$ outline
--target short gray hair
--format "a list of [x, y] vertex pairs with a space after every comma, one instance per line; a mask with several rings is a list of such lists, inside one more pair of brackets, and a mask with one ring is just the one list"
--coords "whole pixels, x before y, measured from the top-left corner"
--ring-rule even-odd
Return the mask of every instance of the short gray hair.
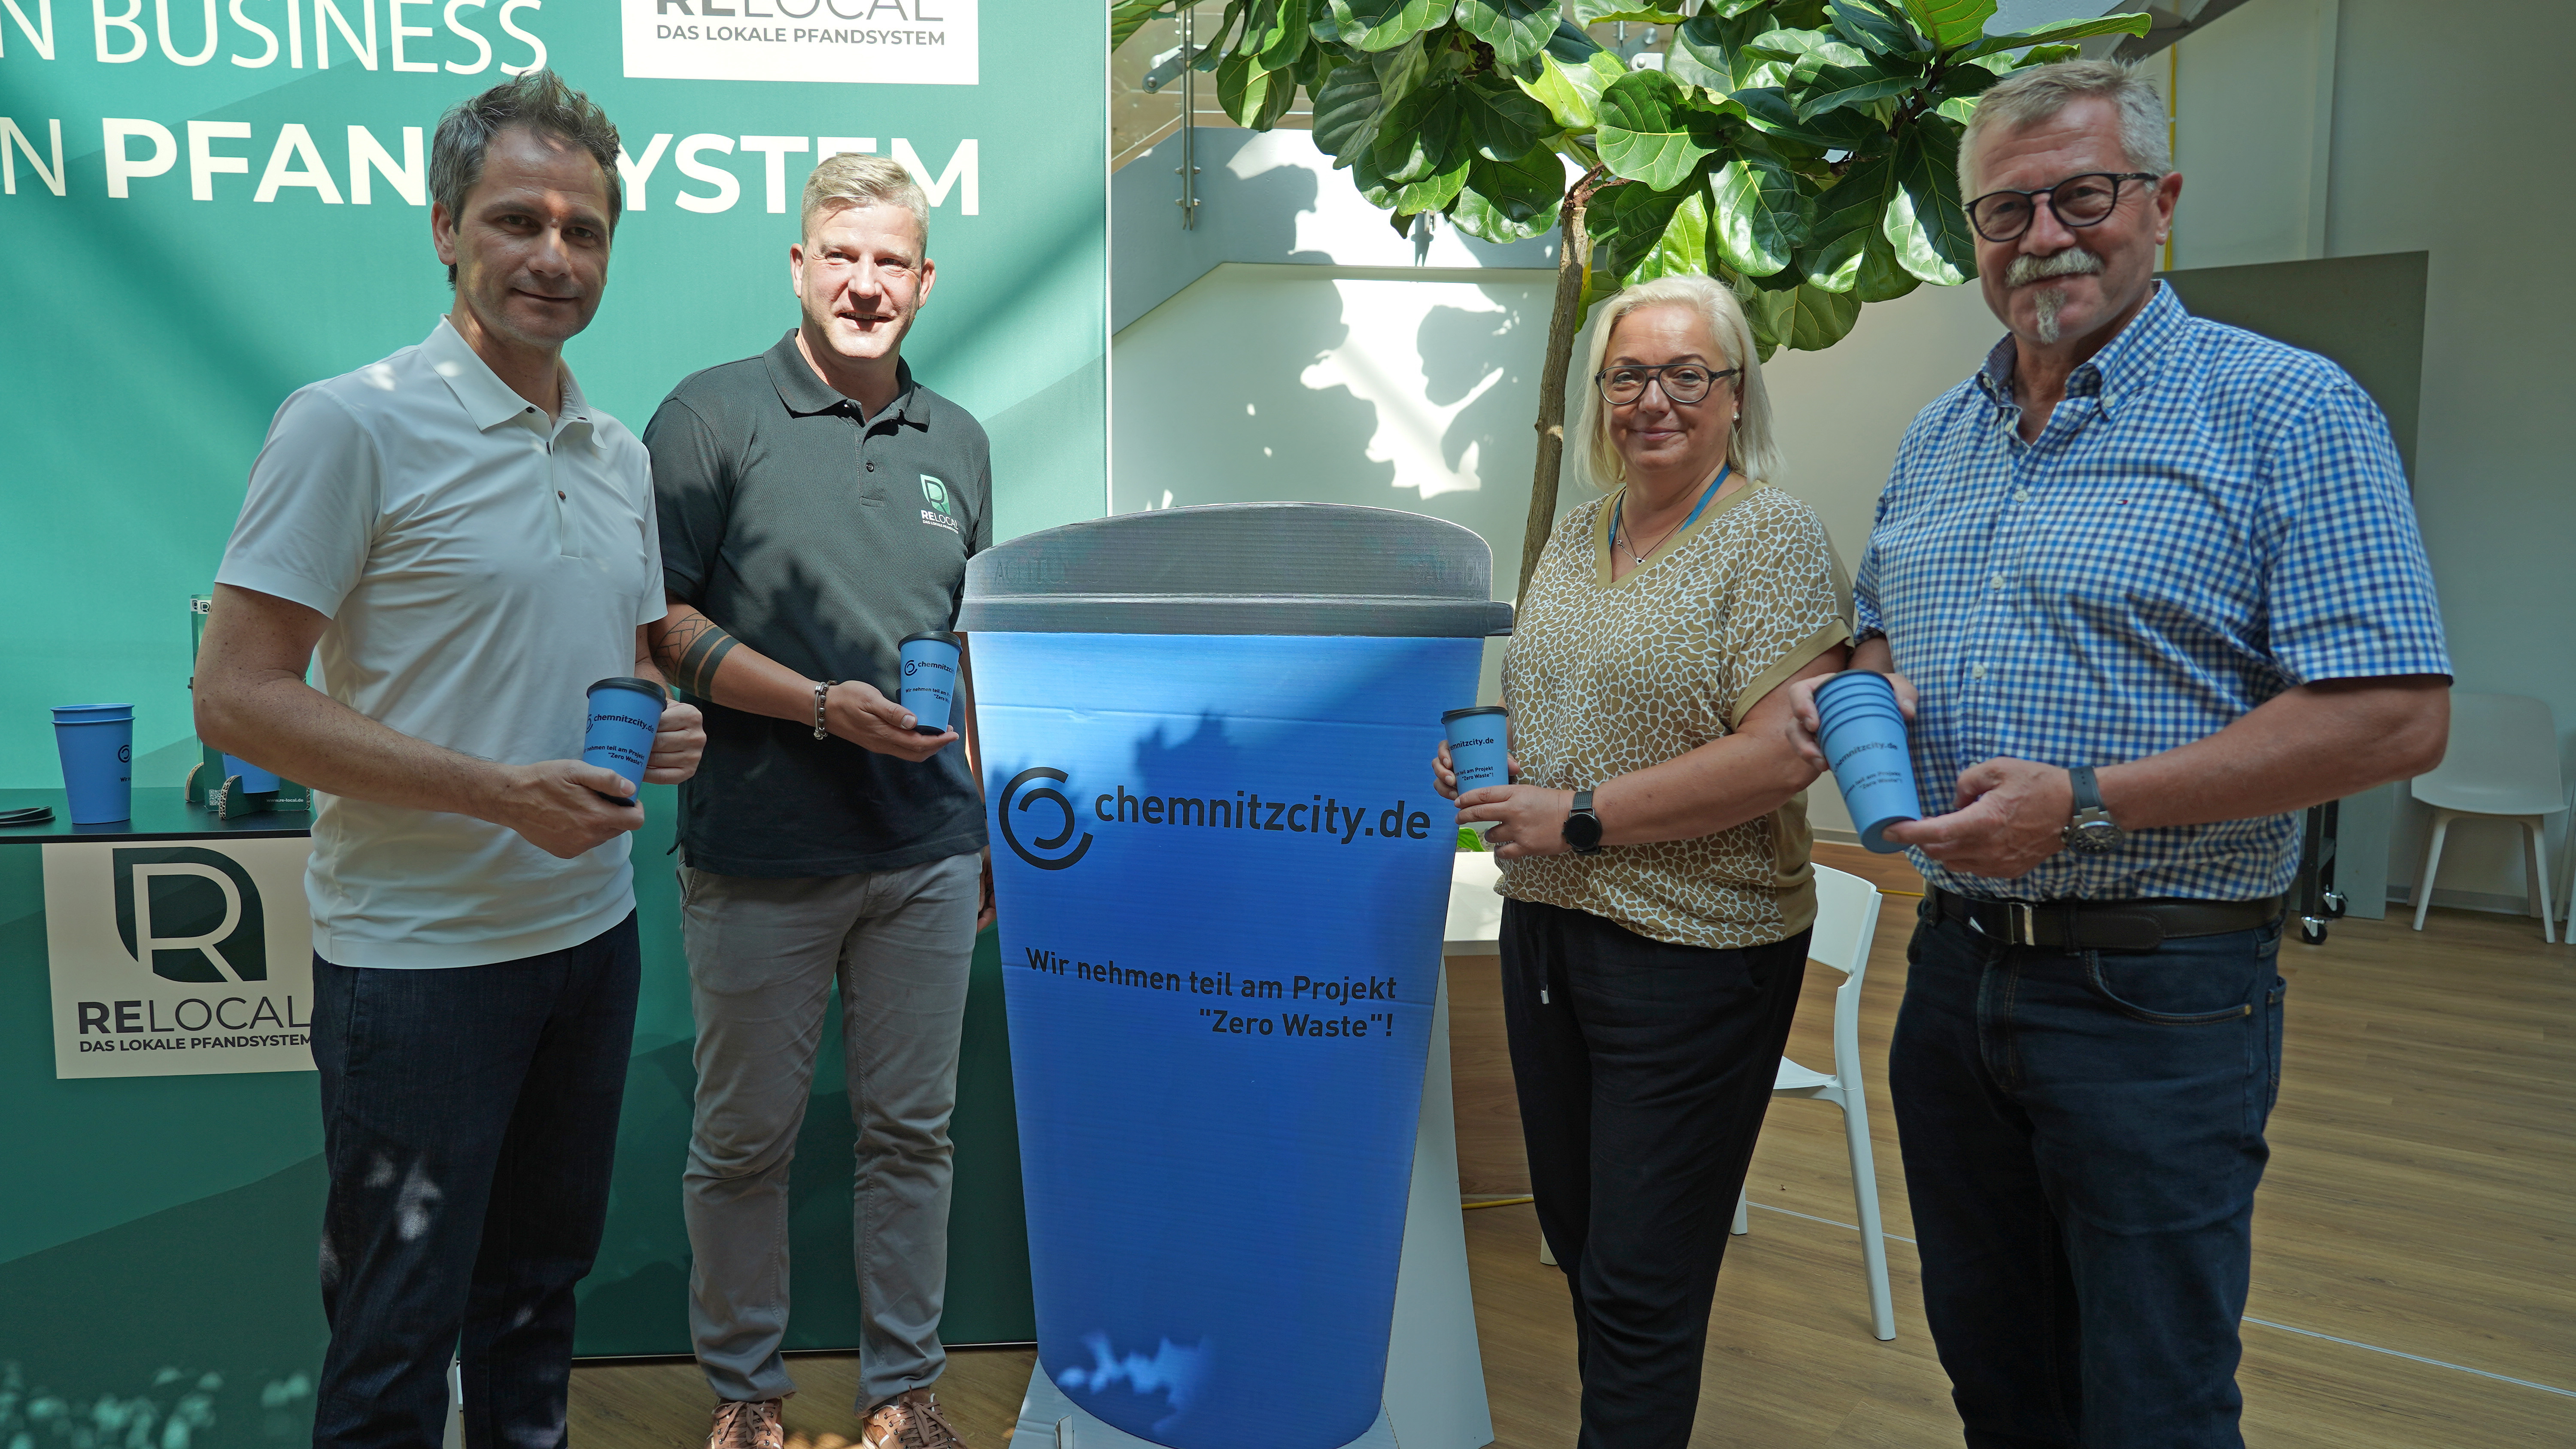
[[[505, 129], [519, 125], [558, 138], [584, 150], [600, 165], [606, 184], [612, 235], [623, 206], [617, 162], [622, 150], [618, 131], [602, 109], [547, 68], [517, 76], [451, 107], [437, 124], [428, 171], [429, 191], [452, 219], [461, 221], [466, 198], [481, 176], [491, 140]], [[454, 285], [457, 268], [449, 266], [449, 283]]]
[[1576, 455], [1579, 474], [1595, 489], [1606, 493], [1626, 483], [1626, 464], [1610, 432], [1610, 415], [1594, 380], [1602, 369], [1616, 324], [1628, 314], [1657, 305], [1681, 306], [1699, 312], [1724, 355], [1726, 366], [1740, 369], [1734, 383], [1740, 406], [1729, 447], [1728, 461], [1739, 473], [1759, 482], [1775, 478], [1783, 465], [1773, 433], [1770, 406], [1755, 342], [1739, 299], [1725, 283], [1703, 275], [1677, 273], [1625, 289], [1603, 304], [1589, 351], [1577, 428], [1582, 443]]
[[810, 175], [802, 194], [800, 232], [808, 237], [818, 216], [842, 206], [899, 205], [912, 212], [918, 223], [926, 255], [930, 205], [917, 179], [898, 161], [866, 153], [844, 152], [823, 159]]
[[1980, 193], [1972, 172], [1981, 139], [1992, 130], [2012, 131], [2049, 118], [2077, 100], [2096, 97], [2111, 101], [2118, 116], [2122, 146], [2131, 169], [2163, 176], [2171, 171], [2166, 100], [2138, 65], [2107, 60], [2071, 59], [2013, 72], [1980, 95], [1962, 140], [1958, 163], [1962, 200], [1973, 200]]

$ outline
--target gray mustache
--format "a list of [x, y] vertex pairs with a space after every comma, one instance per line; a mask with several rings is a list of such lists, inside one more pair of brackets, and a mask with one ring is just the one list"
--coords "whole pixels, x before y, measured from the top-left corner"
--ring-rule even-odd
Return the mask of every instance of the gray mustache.
[[2077, 245], [2044, 257], [2017, 255], [2007, 269], [2006, 285], [2016, 287], [2060, 276], [2100, 274], [2105, 266], [2100, 257]]

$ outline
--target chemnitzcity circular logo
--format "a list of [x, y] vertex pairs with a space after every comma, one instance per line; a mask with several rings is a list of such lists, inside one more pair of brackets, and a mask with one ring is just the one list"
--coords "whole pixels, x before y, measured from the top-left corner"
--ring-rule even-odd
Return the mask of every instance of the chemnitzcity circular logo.
[[1086, 854], [1095, 837], [1084, 831], [1076, 842], [1077, 816], [1067, 796], [1048, 782], [1062, 783], [1069, 779], [1065, 771], [1043, 766], [1027, 769], [1014, 776], [1001, 792], [997, 812], [1001, 833], [1015, 854], [1038, 869], [1059, 870], [1072, 866]]

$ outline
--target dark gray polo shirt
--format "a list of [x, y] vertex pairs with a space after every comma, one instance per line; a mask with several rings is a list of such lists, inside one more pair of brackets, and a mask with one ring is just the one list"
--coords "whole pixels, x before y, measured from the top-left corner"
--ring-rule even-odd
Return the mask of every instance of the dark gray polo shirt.
[[[910, 633], [953, 627], [969, 556], [991, 545], [989, 443], [977, 420], [900, 369], [898, 397], [874, 418], [816, 377], [790, 333], [764, 355], [706, 369], [679, 383], [644, 430], [652, 462], [667, 587], [749, 647], [814, 680], [862, 680], [897, 698], [898, 642]], [[834, 876], [896, 869], [981, 849], [986, 838], [982, 809], [959, 741], [921, 764], [873, 753], [835, 737], [815, 741], [810, 723], [771, 719], [701, 700], [709, 739], [698, 774], [681, 788], [680, 844], [689, 865], [716, 873], [768, 877]]]

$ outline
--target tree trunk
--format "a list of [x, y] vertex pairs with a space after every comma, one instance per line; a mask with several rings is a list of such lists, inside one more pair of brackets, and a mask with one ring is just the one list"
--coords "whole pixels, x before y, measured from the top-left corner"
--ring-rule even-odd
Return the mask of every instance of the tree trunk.
[[1584, 218], [1600, 170], [1596, 168], [1571, 187], [1562, 208], [1557, 279], [1541, 382], [1537, 430], [1537, 454], [1515, 602], [1525, 594], [1552, 528], [1559, 492], [1559, 476], [1565, 443], [1563, 423], [1570, 356], [1578, 331], [1582, 288], [1589, 247]]

